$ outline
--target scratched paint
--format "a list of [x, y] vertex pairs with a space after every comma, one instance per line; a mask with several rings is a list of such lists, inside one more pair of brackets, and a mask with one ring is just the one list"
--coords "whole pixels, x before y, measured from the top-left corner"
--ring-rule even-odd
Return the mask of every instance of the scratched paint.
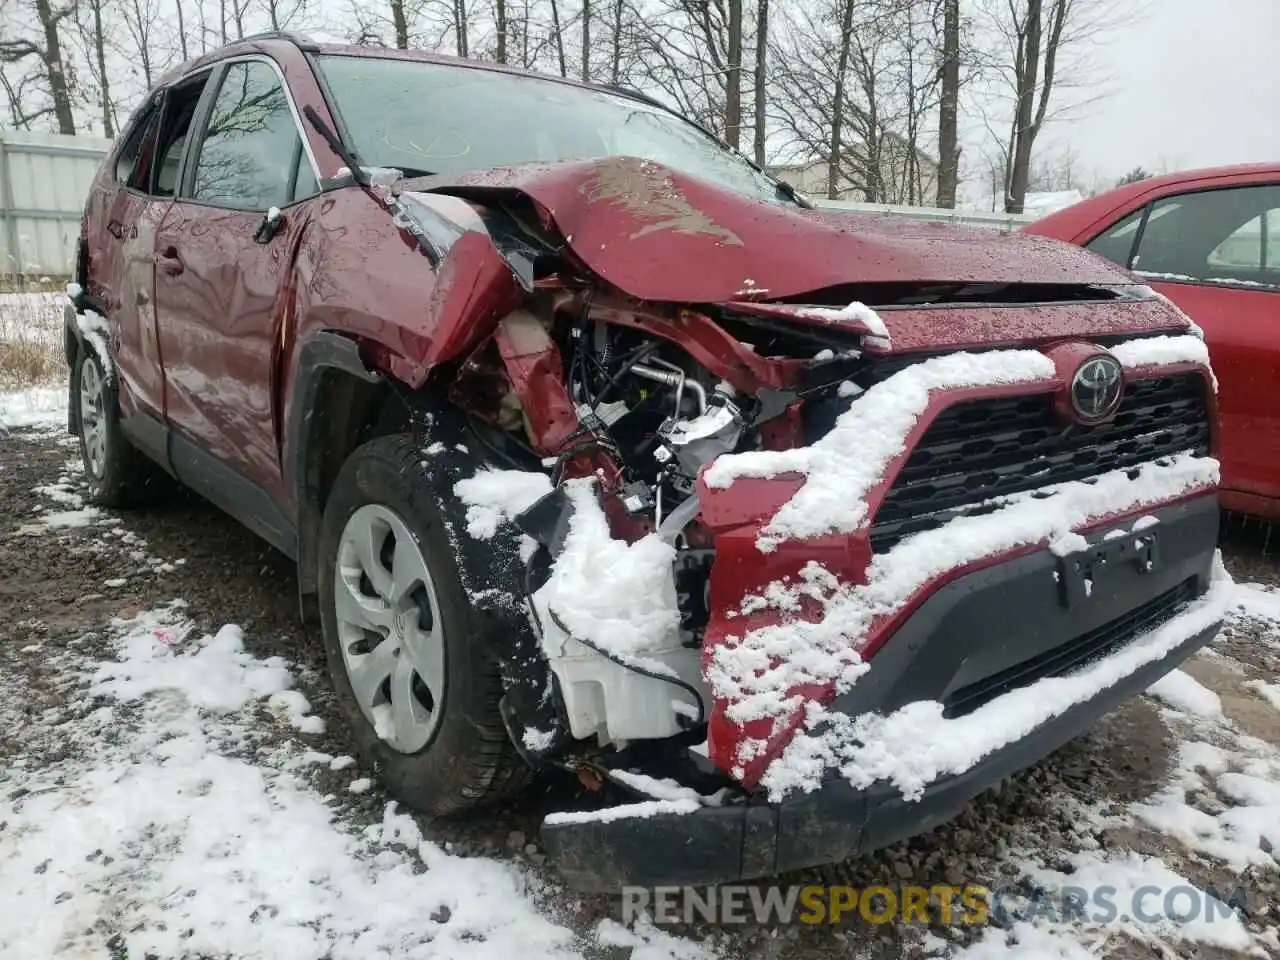
[[662, 231], [710, 237], [731, 245], [742, 246], [742, 239], [731, 230], [716, 223], [704, 212], [695, 208], [676, 184], [667, 169], [652, 162], [626, 157], [608, 159], [597, 164], [591, 174], [579, 187], [579, 192], [590, 204], [603, 203], [620, 207], [638, 221], [648, 221], [629, 236], [633, 240]]

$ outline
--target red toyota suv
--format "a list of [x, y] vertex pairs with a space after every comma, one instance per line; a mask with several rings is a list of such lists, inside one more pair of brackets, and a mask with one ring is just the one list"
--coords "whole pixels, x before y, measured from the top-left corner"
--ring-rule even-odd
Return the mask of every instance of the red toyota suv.
[[395, 796], [433, 816], [463, 811], [520, 788], [535, 770], [562, 770], [599, 789], [543, 823], [544, 843], [568, 881], [584, 889], [760, 876], [863, 852], [950, 818], [979, 790], [1042, 757], [1165, 673], [1217, 633], [1229, 584], [1216, 557], [1215, 387], [1204, 345], [1178, 310], [1105, 260], [1052, 240], [823, 213], [685, 119], [640, 95], [420, 53], [326, 46], [276, 34], [220, 49], [165, 76], [136, 113], [92, 185], [65, 324], [72, 416], [96, 503], [141, 504], [167, 473], [203, 494], [296, 561], [303, 617], [319, 624], [334, 684], [356, 745]]
[[1089, 199], [1027, 226], [1025, 231], [1078, 244], [1132, 271], [1179, 307], [1202, 329], [1221, 387], [1218, 411], [1219, 449], [1223, 475], [1220, 499], [1224, 508], [1271, 519], [1280, 519], [1280, 404], [1273, 385], [1280, 379], [1280, 164], [1254, 164], [1180, 172], [1131, 183]]

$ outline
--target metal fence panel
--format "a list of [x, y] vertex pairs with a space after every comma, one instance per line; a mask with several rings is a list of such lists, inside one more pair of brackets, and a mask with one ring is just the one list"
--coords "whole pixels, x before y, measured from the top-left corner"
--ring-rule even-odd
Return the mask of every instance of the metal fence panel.
[[72, 270], [72, 256], [89, 184], [112, 142], [105, 138], [6, 131], [0, 134], [0, 265], [0, 273], [25, 277], [68, 276]]
[[995, 229], [1014, 230], [1037, 219], [1036, 215], [907, 206], [809, 198], [820, 209], [849, 213], [879, 215], [926, 221]]

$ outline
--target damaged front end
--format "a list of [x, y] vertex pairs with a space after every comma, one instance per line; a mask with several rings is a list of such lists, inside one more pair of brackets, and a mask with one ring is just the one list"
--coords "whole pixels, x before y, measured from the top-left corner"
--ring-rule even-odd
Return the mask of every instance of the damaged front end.
[[[747, 230], [689, 206], [678, 178], [653, 170], [633, 172], [667, 218], [660, 230], [638, 224], [643, 205], [623, 205], [631, 221], [584, 239], [573, 230], [582, 194], [597, 204], [621, 171], [592, 169], [578, 193], [488, 183], [402, 183], [387, 195], [402, 227], [438, 264], [439, 281], [416, 363], [465, 415], [487, 463], [486, 482], [458, 492], [470, 506], [496, 511], [526, 538], [523, 598], [538, 647], [511, 652], [502, 709], [509, 734], [530, 764], [568, 768], [612, 807], [548, 816], [543, 841], [575, 885], [607, 890], [622, 882], [701, 882], [763, 875], [859, 852], [949, 816], [988, 781], [1030, 763], [1205, 642], [1221, 620], [1221, 591], [1213, 592], [1217, 465], [1210, 455], [1214, 387], [1203, 345], [1169, 305], [1127, 284], [955, 280], [911, 282], [882, 267], [872, 283], [778, 281], [723, 276], [750, 245]], [[656, 280], [632, 285], [636, 264], [599, 253], [621, 235], [649, 244], [662, 235], [701, 239], [712, 277], [703, 288], [685, 275], [665, 298]], [[934, 728], [973, 747], [940, 759]], [[1040, 623], [1035, 631], [999, 621], [1005, 607]], [[992, 711], [1020, 705], [1020, 720], [1003, 727]], [[1040, 685], [1071, 681], [1056, 699]]]

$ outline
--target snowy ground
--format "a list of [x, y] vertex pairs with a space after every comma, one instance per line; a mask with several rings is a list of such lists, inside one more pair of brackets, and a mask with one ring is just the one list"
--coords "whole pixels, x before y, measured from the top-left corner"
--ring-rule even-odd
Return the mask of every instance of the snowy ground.
[[[116, 514], [83, 506], [75, 447], [64, 435], [64, 389], [0, 396], [0, 638], [0, 795], [0, 957], [207, 958], [573, 957], [697, 960], [713, 956], [810, 960], [831, 956], [1201, 957], [1280, 954], [1280, 872], [1273, 851], [1280, 841], [1280, 592], [1237, 586], [1240, 608], [1215, 647], [1039, 766], [976, 800], [955, 822], [864, 859], [782, 879], [786, 883], [977, 883], [1022, 891], [1102, 884], [1113, 886], [1121, 905], [1145, 884], [1246, 892], [1243, 915], [1210, 923], [1121, 919], [1085, 924], [1051, 920], [973, 927], [685, 928], [671, 934], [618, 927], [619, 902], [608, 898], [577, 898], [559, 889], [537, 846], [536, 823], [565, 790], [549, 785], [524, 802], [469, 822], [426, 825], [394, 808], [351, 754], [345, 731], [332, 718], [318, 645], [297, 625], [289, 563], [193, 496], [142, 513]], [[1229, 548], [1227, 562], [1239, 581], [1280, 580], [1246, 537]]]

